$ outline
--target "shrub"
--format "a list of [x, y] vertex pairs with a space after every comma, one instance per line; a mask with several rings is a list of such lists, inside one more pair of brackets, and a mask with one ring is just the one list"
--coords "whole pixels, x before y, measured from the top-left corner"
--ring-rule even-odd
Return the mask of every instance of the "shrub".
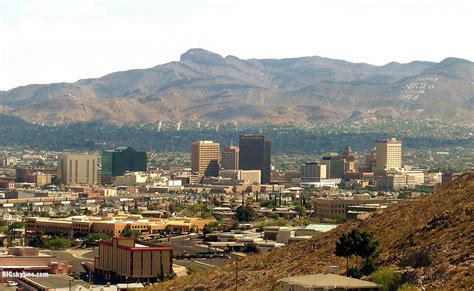
[[399, 287], [398, 287], [397, 291], [414, 291], [421, 290], [415, 286], [411, 284], [406, 283], [404, 284], [403, 284]]
[[188, 274], [190, 274], [198, 272], [198, 270], [197, 266], [193, 263], [189, 263], [187, 267], [186, 265], [186, 270]]
[[337, 223], [337, 219], [335, 218], [324, 218], [320, 221], [322, 221], [322, 223]]
[[383, 291], [395, 290], [400, 286], [401, 282], [401, 274], [393, 269], [391, 268], [385, 267], [387, 268], [382, 268], [371, 274], [370, 276], [373, 281], [381, 286]]
[[215, 213], [214, 215], [213, 213], [214, 218], [218, 221], [222, 221], [223, 220], [223, 216], [219, 214]]
[[277, 220], [279, 218], [279, 214], [277, 213], [272, 213], [270, 216], [271, 219]]

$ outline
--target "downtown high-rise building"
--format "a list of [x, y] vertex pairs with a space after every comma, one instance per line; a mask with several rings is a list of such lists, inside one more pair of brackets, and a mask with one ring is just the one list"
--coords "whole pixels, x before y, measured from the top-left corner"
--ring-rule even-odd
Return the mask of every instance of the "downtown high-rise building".
[[102, 177], [111, 177], [122, 176], [127, 171], [131, 172], [140, 171], [147, 172], [147, 156], [146, 152], [142, 151], [137, 151], [130, 147], [119, 147], [114, 150], [110, 151], [104, 151], [102, 154]]
[[196, 174], [200, 176], [206, 177], [213, 176], [215, 177], [219, 175], [219, 171], [220, 165], [219, 166], [220, 156], [220, 147], [219, 143], [215, 143], [211, 141], [197, 141], [192, 143], [191, 158], [191, 166], [193, 174]]
[[98, 174], [98, 156], [94, 154], [63, 153], [63, 154], [58, 155], [58, 179], [61, 184], [72, 185], [91, 185], [99, 183]]
[[229, 170], [238, 170], [239, 168], [239, 147], [235, 146], [225, 146], [222, 153], [221, 165], [222, 169]]
[[320, 164], [326, 166], [326, 178], [329, 179], [342, 179], [344, 176], [346, 170], [345, 165], [346, 167], [346, 161], [342, 156], [338, 155], [331, 155], [329, 156], [325, 156], [321, 158]]
[[382, 173], [387, 170], [400, 169], [402, 166], [402, 141], [393, 138], [386, 140], [382, 140], [376, 141], [375, 150], [375, 167], [374, 171], [378, 173]]
[[240, 150], [239, 159], [239, 169], [246, 170], [261, 170], [261, 183], [263, 184], [270, 183], [271, 179], [271, 139], [264, 135], [241, 135], [239, 139], [239, 146]]

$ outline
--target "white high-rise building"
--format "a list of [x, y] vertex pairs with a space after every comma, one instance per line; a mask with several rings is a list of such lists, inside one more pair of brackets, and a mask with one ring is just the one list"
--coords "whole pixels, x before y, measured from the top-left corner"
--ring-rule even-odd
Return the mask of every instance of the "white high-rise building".
[[402, 166], [402, 141], [393, 138], [386, 140], [382, 140], [376, 141], [376, 148], [375, 153], [376, 157], [375, 168], [375, 172], [379, 173], [383, 173], [387, 170], [399, 170]]

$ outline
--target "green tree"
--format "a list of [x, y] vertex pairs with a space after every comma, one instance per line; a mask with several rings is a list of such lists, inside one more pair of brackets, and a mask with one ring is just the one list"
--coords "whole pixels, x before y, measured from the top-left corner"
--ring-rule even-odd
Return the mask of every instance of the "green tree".
[[141, 232], [137, 230], [126, 230], [122, 232], [121, 235], [123, 237], [135, 238], [139, 238], [141, 234]]
[[57, 237], [49, 240], [45, 243], [45, 247], [49, 249], [65, 249], [70, 247], [71, 246], [71, 242], [63, 238]]
[[12, 243], [16, 238], [16, 229], [23, 229], [25, 225], [24, 223], [19, 221], [16, 221], [8, 225], [7, 230], [10, 235], [10, 243]]
[[25, 224], [24, 223], [19, 221], [16, 221], [14, 222], [9, 225], [8, 226], [8, 230], [12, 231], [12, 230], [16, 229], [20, 229], [24, 228]]
[[301, 205], [298, 205], [294, 207], [294, 211], [296, 211], [300, 217], [305, 217], [306, 215], [306, 211], [307, 211], [306, 207]]
[[353, 229], [350, 233], [342, 234], [340, 237], [338, 242], [336, 242], [336, 247], [334, 252], [336, 256], [346, 257], [346, 274], [348, 274], [349, 268], [349, 258], [354, 255], [361, 257], [364, 261], [362, 267], [356, 266], [359, 271], [366, 275], [370, 274], [374, 269], [373, 264], [373, 260], [377, 254], [378, 249], [380, 242], [374, 237], [373, 233], [369, 232], [363, 231], [362, 232], [357, 229]]
[[84, 239], [84, 244], [89, 245], [94, 245], [101, 241], [109, 238], [109, 235], [104, 233], [89, 233]]
[[374, 237], [373, 233], [364, 231], [357, 234], [356, 244], [355, 249], [357, 255], [363, 258], [364, 262], [361, 270], [366, 276], [374, 271], [373, 260], [377, 254], [378, 249], [380, 242], [376, 239]]
[[348, 275], [349, 269], [349, 259], [353, 254], [354, 256], [354, 244], [352, 240], [352, 239], [348, 233], [347, 233], [340, 235], [338, 243], [337, 241], [334, 253], [336, 256], [345, 257], [346, 259], [346, 275]]
[[275, 206], [276, 205], [274, 201], [275, 200], [267, 200], [260, 202], [260, 206], [263, 207]]
[[28, 244], [31, 247], [37, 247], [37, 248], [45, 246], [44, 245], [43, 240], [39, 237], [35, 237], [31, 239]]
[[236, 209], [236, 213], [235, 216], [238, 221], [252, 221], [254, 220], [256, 216], [256, 212], [254, 208], [250, 206], [240, 206]]

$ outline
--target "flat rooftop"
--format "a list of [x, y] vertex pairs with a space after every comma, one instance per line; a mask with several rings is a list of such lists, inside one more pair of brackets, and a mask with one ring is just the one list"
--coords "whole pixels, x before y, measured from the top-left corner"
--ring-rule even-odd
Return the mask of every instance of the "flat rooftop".
[[47, 277], [41, 278], [32, 278], [34, 277], [25, 278], [23, 279], [27, 282], [32, 282], [35, 284], [43, 286], [43, 288], [49, 289], [58, 288], [69, 288], [70, 283], [72, 287], [77, 286], [81, 286], [85, 287], [89, 285], [87, 282], [80, 280], [70, 280], [73, 278], [67, 275], [55, 275], [51, 274]]
[[307, 288], [366, 288], [376, 288], [379, 286], [375, 283], [366, 281], [347, 277], [339, 275], [333, 274], [314, 274], [308, 275], [297, 276], [281, 279], [277, 281], [281, 281], [286, 282], [290, 284], [301, 285]]

